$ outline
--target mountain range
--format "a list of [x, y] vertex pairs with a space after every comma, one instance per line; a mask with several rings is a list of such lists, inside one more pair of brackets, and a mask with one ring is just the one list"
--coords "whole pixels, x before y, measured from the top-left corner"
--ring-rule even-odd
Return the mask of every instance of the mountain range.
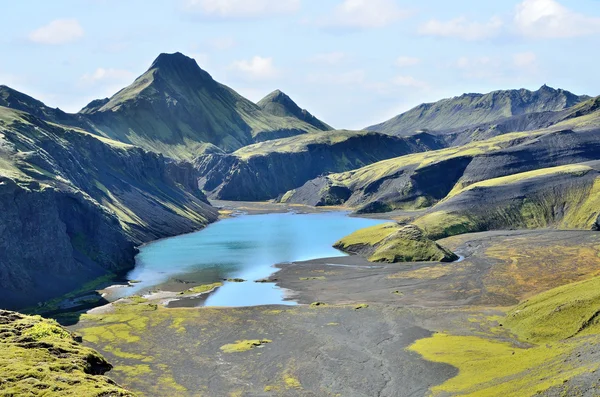
[[[159, 55], [146, 72], [112, 97], [91, 102], [76, 114], [69, 114], [5, 86], [0, 86], [0, 204], [5, 222], [0, 230], [0, 286], [5, 292], [0, 300], [5, 307], [18, 308], [51, 299], [97, 278], [123, 273], [132, 267], [137, 244], [196, 230], [216, 220], [218, 214], [206, 198], [232, 200], [269, 200], [318, 206], [343, 205], [360, 212], [418, 210], [415, 221], [423, 230], [437, 237], [453, 234], [457, 230], [485, 230], [492, 228], [563, 222], [580, 227], [594, 227], [596, 209], [588, 209], [589, 217], [572, 211], [574, 205], [584, 205], [594, 187], [596, 164], [585, 162], [599, 160], [600, 100], [545, 86], [536, 91], [520, 90], [497, 91], [487, 94], [469, 94], [419, 106], [387, 122], [359, 131], [336, 130], [301, 108], [286, 94], [277, 89], [256, 104], [216, 81], [191, 58], [179, 53]], [[544, 188], [554, 180], [569, 181], [551, 197], [567, 196], [569, 200], [547, 200], [538, 210], [545, 217], [534, 222], [515, 215], [501, 222], [488, 219], [483, 215], [516, 207], [521, 215], [523, 188], [533, 197], [550, 197]], [[430, 225], [439, 215], [451, 230], [439, 231]], [[476, 196], [482, 212], [471, 211], [476, 195], [484, 189], [493, 196]], [[494, 181], [510, 184], [500, 194]], [[554, 167], [577, 166], [573, 174]], [[586, 178], [574, 178], [583, 168]], [[460, 228], [453, 223], [470, 218]], [[526, 173], [541, 171], [539, 179]]]

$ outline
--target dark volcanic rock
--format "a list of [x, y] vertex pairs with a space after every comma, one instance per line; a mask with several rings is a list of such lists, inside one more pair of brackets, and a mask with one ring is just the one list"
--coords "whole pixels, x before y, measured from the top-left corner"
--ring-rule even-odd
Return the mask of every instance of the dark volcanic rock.
[[[385, 159], [407, 154], [439, 148], [441, 143], [427, 133], [408, 138], [400, 138], [374, 133], [341, 131], [328, 133], [327, 138], [316, 136], [304, 136], [270, 142], [266, 146], [252, 145], [230, 155], [208, 155], [199, 157], [195, 163], [201, 175], [200, 186], [211, 198], [227, 200], [257, 201], [275, 198], [291, 189], [301, 186], [307, 181], [320, 175], [353, 169]], [[325, 197], [320, 197], [314, 204], [328, 205], [341, 203], [349, 197], [349, 192], [344, 189], [334, 189]]]

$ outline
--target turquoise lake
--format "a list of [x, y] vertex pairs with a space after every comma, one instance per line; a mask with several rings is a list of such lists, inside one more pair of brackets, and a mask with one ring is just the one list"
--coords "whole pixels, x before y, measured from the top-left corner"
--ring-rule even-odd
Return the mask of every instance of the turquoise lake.
[[225, 282], [224, 286], [200, 301], [197, 305], [216, 306], [249, 306], [271, 304], [295, 304], [284, 300], [284, 291], [271, 284], [255, 283], [254, 281], [268, 277], [276, 271], [274, 264], [346, 255], [332, 247], [337, 240], [359, 229], [379, 224], [385, 221], [351, 217], [341, 211], [312, 214], [300, 214], [288, 213], [257, 215], [244, 215], [220, 221], [198, 232], [158, 241], [141, 247], [136, 260], [136, 267], [128, 275], [128, 279], [141, 281], [130, 288], [122, 288], [116, 291], [117, 297], [142, 293], [157, 287], [168, 291], [169, 283], [206, 284], [233, 278], [240, 278], [248, 281], [243, 283]]

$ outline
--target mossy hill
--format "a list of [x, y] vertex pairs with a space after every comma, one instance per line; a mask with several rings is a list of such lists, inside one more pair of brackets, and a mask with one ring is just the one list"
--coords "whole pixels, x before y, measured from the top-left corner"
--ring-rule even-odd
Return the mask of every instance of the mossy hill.
[[423, 130], [428, 130], [432, 132], [446, 132], [461, 128], [492, 122], [516, 116], [535, 113], [559, 111], [574, 106], [590, 97], [576, 95], [561, 89], [555, 89], [544, 85], [537, 92], [524, 89], [516, 90], [502, 90], [484, 94], [469, 93], [453, 98], [444, 99], [434, 103], [429, 103], [420, 105], [383, 123], [369, 127], [366, 129], [394, 135], [410, 135]]
[[84, 396], [94, 397], [107, 396], [131, 397], [135, 396], [104, 375], [113, 367], [96, 351], [81, 345], [70, 332], [60, 326], [56, 322], [38, 317], [25, 316], [17, 313], [0, 310], [0, 394], [4, 396], [71, 396], [75, 397]]
[[80, 114], [91, 121], [96, 133], [123, 142], [132, 144], [179, 159], [191, 159], [202, 152], [207, 143], [215, 145], [227, 151], [232, 151], [246, 145], [262, 141], [308, 133], [324, 132], [330, 129], [326, 124], [293, 109], [291, 100], [285, 104], [283, 114], [273, 114], [243, 97], [230, 88], [219, 83], [197, 65], [196, 61], [180, 53], [159, 55], [148, 70], [130, 85], [108, 99], [94, 101], [81, 110]]
[[303, 121], [321, 130], [332, 130], [333, 128], [315, 117], [305, 109], [301, 109], [288, 95], [279, 90], [275, 90], [257, 103], [260, 108], [267, 113], [281, 117], [292, 117]]
[[346, 252], [362, 255], [372, 262], [396, 263], [401, 262], [449, 262], [457, 260], [458, 256], [435, 242], [427, 238], [424, 231], [413, 225], [402, 225], [395, 223], [389, 223], [360, 230], [338, 241], [334, 247]]

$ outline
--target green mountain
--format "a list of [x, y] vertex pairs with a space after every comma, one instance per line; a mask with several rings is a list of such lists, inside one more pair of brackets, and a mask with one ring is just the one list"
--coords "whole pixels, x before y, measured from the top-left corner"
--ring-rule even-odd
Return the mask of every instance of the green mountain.
[[264, 111], [275, 116], [284, 117], [293, 117], [303, 121], [323, 131], [332, 130], [333, 128], [318, 119], [306, 110], [300, 108], [288, 95], [277, 89], [258, 102], [258, 106]]
[[215, 145], [226, 151], [233, 151], [243, 146], [257, 142], [307, 133], [320, 132], [327, 129], [324, 125], [317, 127], [291, 114], [279, 115], [271, 114], [227, 87], [217, 82], [191, 58], [179, 53], [159, 55], [148, 70], [130, 85], [108, 99], [93, 101], [79, 112], [94, 125], [94, 133], [122, 142], [136, 145], [147, 150], [158, 152], [177, 159], [192, 159], [205, 150], [207, 143]]
[[[0, 232], [0, 306], [7, 308], [20, 308], [37, 304], [78, 289], [95, 279], [125, 272], [133, 267], [137, 245], [161, 238], [194, 231], [217, 219], [217, 214], [197, 186], [196, 174], [190, 163], [178, 163], [136, 147], [94, 135], [84, 130], [43, 120], [29, 113], [0, 106], [0, 205], [3, 220]], [[46, 108], [41, 105], [37, 112], [45, 112]]]
[[[406, 138], [402, 138], [371, 132], [333, 131], [326, 134], [308, 134], [255, 144], [240, 149], [231, 154], [207, 154], [196, 159], [195, 164], [200, 174], [200, 186], [211, 198], [227, 200], [264, 200], [276, 198], [291, 189], [302, 186], [305, 182], [320, 175], [354, 169], [385, 159], [407, 154], [442, 148], [442, 144], [439, 139], [428, 134], [421, 134]], [[330, 204], [337, 204], [337, 199], [332, 196], [324, 201]]]
[[407, 210], [427, 208], [443, 200], [455, 189], [486, 180], [546, 168], [573, 164], [600, 159], [600, 109], [598, 97], [581, 103], [561, 114], [560, 121], [549, 128], [534, 131], [503, 134], [486, 140], [474, 141], [462, 146], [402, 156], [372, 164], [362, 168], [317, 178], [283, 196], [287, 202], [314, 205], [321, 203], [324, 197], [343, 191], [343, 203], [362, 212], [384, 212], [399, 209]]
[[586, 96], [578, 96], [562, 89], [555, 89], [544, 85], [537, 92], [524, 89], [496, 91], [486, 94], [479, 94], [471, 93], [448, 99], [444, 99], [434, 103], [422, 104], [383, 123], [365, 128], [369, 130], [394, 135], [410, 135], [422, 130], [427, 130], [432, 133], [444, 133], [459, 129], [497, 121], [511, 117], [536, 113], [560, 111], [571, 107], [590, 98]]

